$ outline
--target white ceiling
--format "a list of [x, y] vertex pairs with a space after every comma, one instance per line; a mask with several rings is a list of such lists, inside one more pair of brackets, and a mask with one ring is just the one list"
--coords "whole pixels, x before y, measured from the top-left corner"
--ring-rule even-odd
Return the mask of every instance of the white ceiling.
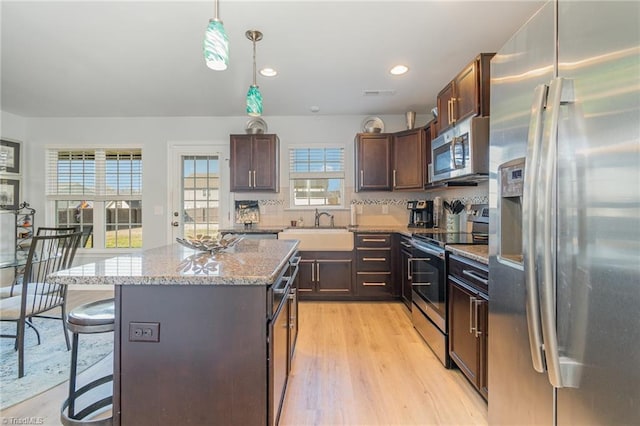
[[[225, 72], [212, 71], [205, 66], [202, 51], [204, 30], [213, 14], [213, 1], [21, 1], [1, 0], [1, 110], [26, 117], [232, 116], [244, 115], [244, 99], [252, 78], [252, 44], [243, 34], [250, 28], [264, 32], [264, 39], [257, 44], [257, 68], [271, 66], [280, 72], [275, 78], [257, 77], [263, 95], [265, 115], [311, 115], [310, 106], [318, 106], [321, 114], [347, 115], [396, 114], [411, 110], [426, 114], [434, 105], [437, 93], [456, 73], [478, 53], [498, 50], [517, 29], [540, 7], [543, 1], [303, 1], [260, 1], [220, 0], [220, 15], [230, 39], [230, 66]], [[405, 76], [393, 76], [387, 71], [397, 63], [407, 64], [411, 69]], [[363, 95], [364, 90], [393, 90], [393, 95], [373, 97]]]

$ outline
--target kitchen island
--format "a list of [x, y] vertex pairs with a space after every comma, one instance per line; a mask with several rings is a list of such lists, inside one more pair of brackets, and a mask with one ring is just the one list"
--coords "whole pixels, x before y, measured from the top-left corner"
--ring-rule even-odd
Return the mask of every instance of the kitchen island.
[[171, 245], [76, 267], [56, 274], [51, 279], [59, 284], [111, 284], [115, 286], [116, 323], [114, 337], [114, 392], [113, 421], [117, 425], [197, 424], [275, 425], [283, 399], [292, 348], [295, 315], [291, 300], [295, 300], [294, 286], [296, 265], [292, 261], [297, 250], [298, 241], [260, 240], [242, 240], [229, 253], [205, 254], [177, 245]]

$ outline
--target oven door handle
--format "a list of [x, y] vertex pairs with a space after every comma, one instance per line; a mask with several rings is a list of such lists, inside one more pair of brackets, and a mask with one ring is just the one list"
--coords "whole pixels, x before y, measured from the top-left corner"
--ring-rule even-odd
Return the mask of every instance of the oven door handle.
[[[416, 246], [414, 243], [413, 247], [418, 250], [419, 250], [428, 254], [434, 255], [441, 259], [444, 259], [444, 252], [439, 252], [435, 250], [422, 246]], [[431, 259], [426, 259], [414, 258], [414, 260], [429, 260]]]
[[291, 277], [285, 276], [283, 276], [280, 280], [273, 288], [273, 293], [279, 295], [284, 294], [288, 292], [288, 286], [291, 281]]
[[429, 286], [433, 285], [432, 284], [431, 282], [419, 283], [421, 282], [412, 282], [412, 287]]

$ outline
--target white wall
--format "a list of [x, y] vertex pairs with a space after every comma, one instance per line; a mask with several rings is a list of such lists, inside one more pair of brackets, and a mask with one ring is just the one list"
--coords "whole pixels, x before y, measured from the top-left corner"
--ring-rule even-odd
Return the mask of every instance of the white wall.
[[[1, 111], [0, 136], [22, 142], [22, 199], [30, 203], [37, 211], [36, 226], [53, 225], [53, 217], [46, 218], [45, 177], [45, 154], [47, 147], [124, 146], [140, 146], [144, 156], [143, 197], [144, 248], [152, 248], [166, 244], [170, 237], [168, 195], [166, 187], [169, 162], [167, 156], [169, 145], [228, 144], [230, 134], [243, 133], [248, 117], [107, 118], [26, 118]], [[354, 135], [360, 131], [364, 116], [320, 116], [263, 117], [269, 126], [268, 132], [278, 134], [280, 139], [280, 174], [281, 192], [277, 194], [232, 194], [231, 199], [261, 199], [261, 223], [268, 225], [285, 225], [292, 219], [304, 216], [306, 221], [312, 221], [313, 213], [288, 210], [288, 149], [289, 145], [332, 144], [344, 144], [345, 150], [347, 204], [353, 201], [362, 206], [361, 224], [406, 224], [407, 214], [404, 201], [408, 199], [432, 199], [437, 195], [449, 200], [457, 198], [482, 202], [488, 197], [486, 185], [471, 189], [460, 189], [435, 192], [399, 192], [353, 193]], [[385, 123], [385, 131], [394, 132], [406, 129], [404, 115], [381, 117]], [[335, 213], [337, 224], [346, 225], [350, 219], [347, 209]], [[97, 255], [79, 254], [81, 262], [93, 261]], [[416, 126], [423, 126], [430, 117], [423, 115], [417, 117]], [[12, 237], [13, 230], [2, 230], [2, 238]], [[0, 275], [0, 284], [7, 284], [7, 277]], [[222, 226], [233, 225], [229, 221]]]
[[[18, 175], [13, 174], [9, 175], [0, 174], [0, 178], [18, 179], [24, 182], [25, 168], [29, 166], [28, 161], [25, 161], [25, 152], [28, 148], [26, 142], [26, 121], [23, 117], [0, 111], [0, 138], [5, 139], [22, 142], [21, 165], [21, 173]], [[3, 255], [9, 253], [14, 253], [14, 227], [14, 218], [13, 214], [1, 213], [0, 220], [0, 251]], [[0, 270], [0, 285], [6, 283], [10, 283], [13, 278], [13, 269]], [[24, 189], [21, 184], [21, 193], [25, 194]], [[21, 200], [25, 198], [22, 195]]]
[[[170, 221], [166, 186], [168, 165], [167, 153], [169, 145], [183, 144], [188, 145], [203, 143], [228, 144], [230, 134], [243, 133], [248, 117], [184, 117], [162, 118], [32, 118], [24, 119], [8, 115], [19, 139], [27, 141], [26, 159], [29, 165], [23, 177], [24, 185], [24, 198], [40, 212], [45, 212], [45, 152], [47, 147], [58, 146], [78, 147], [87, 146], [140, 146], [143, 150], [144, 161], [143, 186], [143, 198], [144, 248], [150, 248], [164, 245], [168, 241]], [[304, 144], [345, 144], [347, 204], [353, 199], [364, 204], [366, 214], [379, 215], [380, 203], [369, 202], [375, 198], [392, 201], [388, 219], [395, 223], [406, 223], [406, 211], [401, 200], [420, 198], [432, 199], [437, 194], [449, 199], [455, 198], [456, 192], [447, 191], [442, 194], [420, 192], [412, 193], [353, 193], [354, 137], [360, 130], [364, 116], [318, 116], [263, 117], [268, 125], [268, 132], [278, 134], [280, 139], [280, 180], [282, 189], [279, 194], [233, 194], [238, 199], [277, 200], [281, 207], [267, 211], [268, 224], [286, 224], [292, 218], [299, 216], [299, 212], [286, 212], [282, 205], [282, 200], [288, 200], [288, 146]], [[405, 129], [404, 115], [381, 117], [385, 123], [385, 131], [393, 132]], [[417, 117], [416, 126], [424, 125], [428, 119], [426, 115]], [[336, 221], [343, 219], [348, 222], [348, 212], [336, 216]], [[44, 224], [44, 215], [39, 215], [37, 224]], [[479, 189], [481, 195], [487, 195], [485, 189]], [[52, 224], [53, 218], [47, 218], [48, 224]], [[229, 221], [222, 226], [232, 225]]]
[[[25, 176], [25, 198], [39, 211], [45, 211], [45, 150], [51, 146], [94, 146], [129, 145], [142, 147], [144, 156], [143, 199], [144, 247], [150, 248], [166, 244], [169, 219], [167, 212], [166, 174], [168, 169], [167, 148], [169, 143], [190, 145], [199, 143], [228, 144], [230, 133], [243, 133], [248, 118], [244, 116], [234, 117], [118, 118], [30, 118], [25, 121], [29, 148], [27, 155], [31, 166]], [[348, 187], [352, 187], [353, 141], [355, 135], [360, 129], [364, 116], [318, 116], [272, 117], [263, 117], [269, 126], [268, 132], [278, 134], [280, 138], [281, 185], [288, 187], [286, 169], [288, 145], [342, 143], [347, 147], [345, 161], [347, 165]], [[386, 131], [393, 132], [405, 129], [404, 115], [392, 116], [383, 116]], [[417, 125], [426, 124], [426, 116], [418, 117]], [[161, 210], [163, 214], [154, 214]], [[40, 216], [39, 223], [44, 220]]]

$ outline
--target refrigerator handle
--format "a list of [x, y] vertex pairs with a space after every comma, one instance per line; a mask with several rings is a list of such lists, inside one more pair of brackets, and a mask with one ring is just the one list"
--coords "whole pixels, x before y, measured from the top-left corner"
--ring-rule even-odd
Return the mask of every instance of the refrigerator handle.
[[535, 220], [536, 207], [535, 202], [537, 197], [536, 188], [540, 157], [540, 146], [542, 135], [542, 118], [548, 87], [540, 84], [535, 90], [531, 110], [528, 137], [528, 143], [525, 167], [525, 182], [522, 201], [523, 259], [525, 277], [526, 299], [526, 315], [531, 356], [534, 370], [541, 373], [545, 371], [539, 300], [538, 286], [535, 263], [535, 237], [536, 233]]
[[556, 388], [565, 387], [562, 376], [556, 324], [556, 284], [554, 271], [555, 239], [555, 216], [553, 211], [554, 203], [554, 190], [556, 171], [556, 155], [560, 105], [568, 102], [568, 98], [573, 96], [571, 81], [560, 77], [552, 80], [549, 89], [547, 112], [549, 120], [545, 123], [541, 157], [541, 177], [540, 181], [542, 192], [539, 198], [543, 200], [542, 206], [538, 206], [538, 223], [540, 227], [542, 239], [538, 252], [541, 257], [542, 283], [540, 287], [540, 302], [545, 355], [549, 381]]

